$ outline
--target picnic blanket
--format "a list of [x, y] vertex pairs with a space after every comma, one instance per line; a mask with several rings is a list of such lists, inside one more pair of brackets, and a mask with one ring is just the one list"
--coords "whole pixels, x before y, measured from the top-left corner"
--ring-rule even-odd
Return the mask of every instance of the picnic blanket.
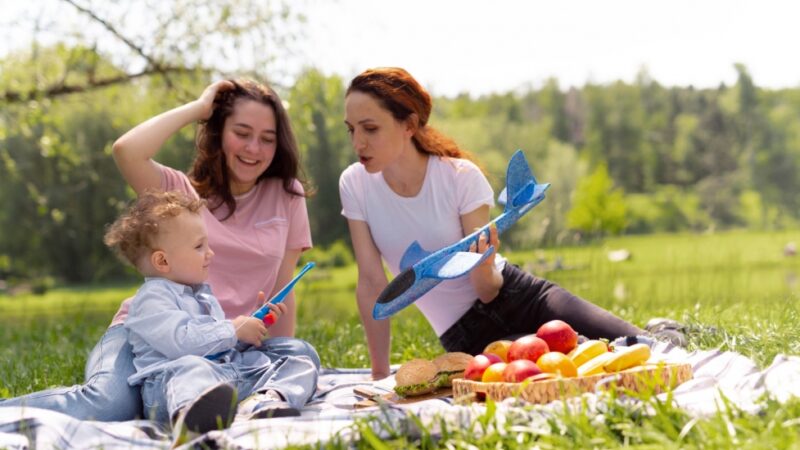
[[[353, 405], [361, 399], [352, 392], [355, 386], [387, 391], [394, 385], [393, 377], [377, 382], [368, 381], [369, 369], [323, 369], [313, 400], [303, 409], [301, 417], [237, 421], [227, 430], [212, 431], [181, 448], [189, 448], [198, 443], [225, 448], [281, 448], [291, 445], [317, 444], [335, 440], [346, 443], [359, 439], [358, 428], [353, 426], [357, 418], [367, 419], [376, 436], [385, 436], [387, 427], [413, 437], [419, 432], [415, 424], [419, 421], [433, 434], [443, 422], [449, 427], [471, 427], [485, 410], [484, 404], [457, 405], [449, 398], [427, 400], [415, 403], [358, 409]], [[758, 412], [760, 398], [766, 395], [782, 402], [793, 396], [800, 396], [800, 356], [777, 355], [770, 366], [762, 370], [751, 360], [737, 353], [714, 350], [689, 351], [661, 342], [653, 344], [653, 354], [672, 362], [688, 362], [693, 366], [694, 378], [673, 390], [674, 401], [692, 415], [702, 417], [732, 405], [750, 413]], [[153, 422], [143, 420], [120, 422], [79, 421], [60, 413], [33, 408], [0, 407], [0, 448], [19, 449], [46, 448], [81, 449], [85, 448], [166, 449], [171, 445], [168, 432]], [[508, 399], [497, 404], [496, 415], [525, 414], [529, 427], [546, 426], [548, 417], [564, 407], [562, 401], [530, 408], [519, 408], [519, 400]], [[584, 394], [582, 399], [573, 404], [591, 407], [595, 394]]]

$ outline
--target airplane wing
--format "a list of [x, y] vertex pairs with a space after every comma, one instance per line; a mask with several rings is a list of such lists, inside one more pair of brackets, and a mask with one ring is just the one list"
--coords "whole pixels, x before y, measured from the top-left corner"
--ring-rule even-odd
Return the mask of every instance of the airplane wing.
[[494, 247], [490, 246], [487, 251], [482, 254], [471, 252], [458, 252], [448, 255], [433, 263], [424, 270], [423, 276], [427, 278], [448, 279], [452, 279], [460, 277], [468, 273], [491, 255]]

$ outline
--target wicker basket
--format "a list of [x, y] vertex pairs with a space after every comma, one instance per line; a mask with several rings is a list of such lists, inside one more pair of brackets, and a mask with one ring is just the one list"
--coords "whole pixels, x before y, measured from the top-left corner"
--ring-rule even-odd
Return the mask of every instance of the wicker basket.
[[692, 378], [692, 369], [690, 364], [661, 364], [640, 366], [612, 374], [604, 374], [582, 377], [553, 379], [529, 383], [514, 383], [498, 382], [486, 383], [460, 379], [453, 380], [453, 395], [456, 400], [489, 398], [496, 401], [511, 397], [519, 397], [533, 403], [548, 403], [554, 400], [595, 391], [598, 385], [610, 388], [614, 387], [639, 392], [650, 391], [659, 393], [676, 386]]

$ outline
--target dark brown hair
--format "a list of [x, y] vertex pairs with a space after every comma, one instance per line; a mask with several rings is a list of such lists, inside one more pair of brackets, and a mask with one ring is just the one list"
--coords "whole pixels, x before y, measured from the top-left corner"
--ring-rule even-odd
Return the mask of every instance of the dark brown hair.
[[279, 97], [270, 87], [251, 80], [229, 80], [234, 84], [234, 88], [218, 92], [214, 101], [214, 108], [210, 118], [199, 123], [196, 139], [197, 154], [189, 175], [192, 185], [202, 198], [209, 200], [209, 208], [213, 211], [224, 204], [228, 208], [226, 219], [234, 213], [236, 208], [236, 201], [230, 189], [228, 171], [222, 148], [222, 136], [226, 119], [232, 115], [238, 100], [243, 99], [255, 101], [271, 107], [275, 114], [277, 133], [277, 147], [275, 156], [267, 169], [258, 177], [257, 182], [267, 178], [281, 178], [284, 190], [293, 195], [304, 196], [303, 192], [295, 190], [293, 183], [296, 178], [304, 187], [306, 184], [299, 161], [299, 150], [287, 113]]
[[123, 214], [112, 224], [108, 228], [104, 237], [104, 243], [115, 251], [120, 258], [137, 267], [141, 257], [154, 249], [154, 242], [165, 222], [183, 212], [198, 214], [205, 203], [203, 200], [196, 200], [179, 191], [162, 191], [150, 189], [135, 200]]
[[416, 114], [417, 122], [410, 124], [416, 128], [412, 139], [418, 151], [434, 155], [468, 159], [474, 162], [474, 158], [467, 152], [459, 147], [455, 141], [432, 127], [428, 123], [432, 108], [432, 100], [429, 94], [405, 69], [393, 67], [371, 68], [356, 76], [351, 82], [346, 94], [356, 91], [370, 95], [378, 101], [398, 121], [405, 122], [409, 120], [412, 114]]

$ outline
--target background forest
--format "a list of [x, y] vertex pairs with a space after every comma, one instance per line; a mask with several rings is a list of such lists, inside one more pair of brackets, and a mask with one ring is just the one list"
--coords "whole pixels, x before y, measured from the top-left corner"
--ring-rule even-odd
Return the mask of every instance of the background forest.
[[[293, 39], [302, 38], [302, 21], [286, 4], [255, 2], [180, 1], [170, 11], [151, 1], [118, 9], [99, 3], [64, 0], [59, 4], [77, 18], [70, 34], [57, 31], [58, 39], [37, 38], [0, 59], [0, 233], [0, 279], [4, 290], [25, 279], [41, 290], [54, 281], [69, 283], [105, 281], [131, 275], [102, 244], [103, 229], [133, 196], [120, 177], [110, 155], [111, 143], [129, 128], [151, 116], [197, 97], [208, 82], [227, 76], [247, 76], [271, 82], [286, 102], [302, 149], [307, 178], [317, 191], [308, 203], [317, 259], [332, 264], [349, 260], [345, 221], [340, 215], [338, 176], [354, 159], [343, 122], [343, 95], [348, 79], [324, 74], [311, 66], [286, 83], [277, 50], [264, 57], [252, 42], [264, 42], [277, 49], [291, 49]], [[797, 228], [800, 207], [800, 88], [776, 90], [760, 88], [743, 64], [730, 67], [739, 75], [735, 84], [708, 89], [663, 86], [642, 68], [635, 81], [564, 87], [555, 78], [539, 86], [502, 93], [435, 98], [432, 125], [451, 135], [481, 162], [497, 192], [504, 186], [506, 161], [517, 148], [524, 150], [539, 181], [553, 183], [546, 201], [504, 238], [504, 245], [519, 250], [588, 242], [611, 235], [685, 231], [704, 232], [733, 228], [768, 230]], [[159, 154], [160, 162], [187, 170], [193, 157], [194, 128], [188, 127]], [[123, 19], [130, 14], [145, 15], [150, 28], [133, 28]], [[231, 55], [247, 62], [230, 70]], [[30, 16], [29, 26], [42, 16]]]

